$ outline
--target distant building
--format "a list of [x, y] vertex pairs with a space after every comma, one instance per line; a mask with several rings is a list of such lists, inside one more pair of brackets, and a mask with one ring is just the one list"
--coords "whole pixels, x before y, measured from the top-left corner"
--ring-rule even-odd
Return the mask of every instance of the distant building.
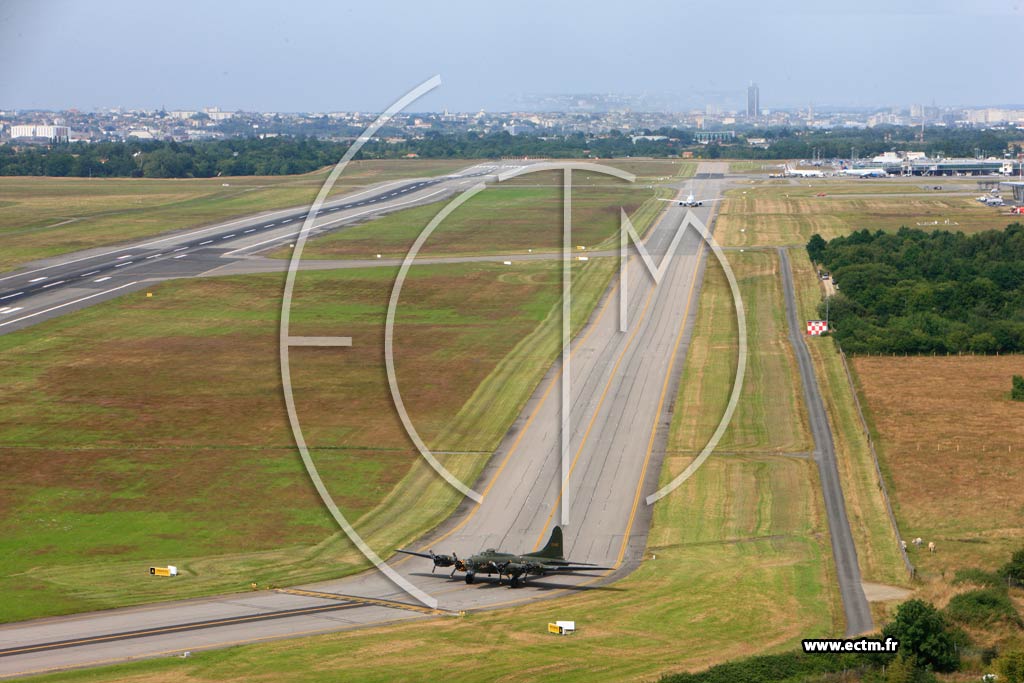
[[694, 140], [701, 144], [706, 144], [719, 141], [728, 141], [735, 138], [735, 130], [723, 130], [721, 131], [699, 131], [694, 133]]
[[27, 124], [23, 125], [11, 125], [11, 139], [24, 138], [42, 138], [59, 142], [67, 142], [71, 133], [67, 126], [57, 125], [46, 125]]
[[746, 114], [747, 118], [757, 118], [760, 112], [759, 91], [759, 86], [755, 83], [751, 82], [751, 83], [747, 90], [747, 107]]

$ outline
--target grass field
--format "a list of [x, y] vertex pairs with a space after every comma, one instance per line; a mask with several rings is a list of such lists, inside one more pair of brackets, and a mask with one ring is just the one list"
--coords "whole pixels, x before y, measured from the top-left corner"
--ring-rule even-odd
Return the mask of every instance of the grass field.
[[[765, 251], [727, 251], [741, 288], [747, 310], [750, 351], [746, 386], [733, 421], [718, 451], [811, 451], [813, 447], [808, 431], [799, 375], [791, 354], [776, 253], [773, 249]], [[871, 455], [859, 421], [840, 358], [829, 338], [816, 338], [807, 340], [835, 439], [837, 460], [863, 580], [877, 583], [906, 585], [909, 581], [878, 486]], [[726, 403], [735, 364], [734, 312], [723, 291], [721, 320], [705, 332], [696, 334], [690, 353], [707, 355], [707, 361], [699, 366], [701, 376], [711, 374], [716, 393], [718, 409], [707, 414], [681, 415], [682, 421], [674, 425], [675, 442], [684, 449], [700, 449], [713, 429]], [[801, 320], [817, 318], [817, 306], [821, 299], [820, 284], [803, 248], [790, 252]], [[703, 346], [705, 338], [716, 347], [717, 355], [711, 355]], [[775, 229], [783, 218], [772, 216], [765, 224]], [[693, 391], [684, 375], [682, 391]], [[716, 235], [721, 234], [725, 215], [719, 219]], [[722, 210], [732, 210], [734, 200], [727, 201]]]
[[[0, 257], [0, 271], [7, 270], [27, 261], [149, 236], [168, 231], [212, 223], [238, 216], [311, 203], [326, 176], [327, 170], [295, 176], [253, 176], [200, 179], [117, 179], [0, 177], [0, 236], [5, 242]], [[470, 160], [389, 160], [352, 162], [335, 186], [335, 194], [365, 185], [408, 177], [436, 176], [472, 165]]]
[[[337, 576], [362, 566], [362, 560], [331, 526], [300, 467], [282, 406], [277, 354], [277, 326], [281, 281], [276, 274], [163, 283], [152, 298], [131, 295], [0, 339], [0, 369], [8, 379], [0, 406], [0, 452], [6, 474], [0, 504], [1, 547], [11, 550], [0, 562], [1, 621], [244, 588], [251, 582], [296, 583]], [[406, 283], [396, 321], [396, 368], [405, 403], [422, 437], [456, 475], [471, 483], [557, 354], [561, 263], [546, 262], [415, 267]], [[293, 387], [306, 438], [336, 500], [367, 540], [383, 554], [443, 520], [459, 501], [418, 458], [393, 410], [384, 375], [383, 324], [394, 268], [303, 273], [299, 278], [292, 318], [292, 334], [353, 336], [353, 349], [294, 349], [292, 356]], [[598, 258], [574, 265], [573, 327], [582, 326], [613, 274], [614, 260]], [[178, 563], [189, 580], [171, 587], [147, 581], [138, 568], [161, 562]], [[601, 194], [606, 213], [594, 198], [582, 207], [596, 216], [619, 212], [617, 195]], [[632, 217], [643, 232], [656, 215], [651, 203]], [[411, 520], [399, 501], [412, 495], [420, 501], [420, 514]], [[255, 505], [270, 493], [281, 506]]]
[[897, 517], [907, 539], [919, 537], [938, 545], [934, 554], [911, 547], [912, 557], [923, 579], [952, 579], [952, 569], [977, 566], [992, 569], [1006, 561], [1012, 551], [1024, 546], [1024, 467], [1024, 404], [1009, 399], [1011, 376], [1022, 372], [1024, 358], [1018, 355], [994, 357], [857, 357], [852, 361], [891, 489], [895, 493]]
[[[295, 677], [305, 680], [434, 681], [439, 673], [467, 681], [600, 681], [651, 680], [669, 671], [691, 670], [753, 653], [791, 649], [801, 638], [836, 634], [842, 618], [831, 574], [830, 551], [815, 469], [810, 459], [755, 452], [712, 457], [684, 486], [657, 504], [645, 559], [638, 570], [614, 586], [506, 610], [303, 639], [194, 654], [189, 660], [170, 659], [50, 676], [47, 681], [203, 681]], [[722, 274], [710, 269], [698, 315], [699, 330], [718, 329], [730, 303]], [[763, 255], [751, 255], [744, 276], [746, 286], [771, 301], [770, 268]], [[680, 411], [694, 415], [719, 409], [714, 390], [684, 391]], [[546, 633], [546, 624], [553, 619], [575, 619], [580, 630], [572, 638], [556, 639]], [[674, 453], [667, 458], [662, 476], [664, 482], [691, 457]], [[683, 377], [694, 375], [707, 358], [690, 353]]]
[[[326, 578], [359, 561], [335, 535], [297, 460], [282, 405], [277, 353], [280, 277], [249, 276], [166, 283], [150, 298], [138, 293], [0, 338], [0, 370], [6, 379], [0, 405], [0, 456], [5, 474], [0, 497], [0, 619], [9, 620], [171, 597], [165, 585], [149, 582], [138, 568], [177, 559], [189, 580], [175, 584], [173, 596], [238, 589], [252, 580], [281, 582]], [[410, 272], [396, 325], [397, 372], [406, 404], [423, 437], [435, 448], [472, 451], [460, 459], [463, 475], [479, 468], [555, 355], [560, 264], [540, 262], [509, 268], [490, 264], [419, 267]], [[354, 519], [370, 511], [408, 475], [416, 457], [394, 413], [383, 377], [382, 324], [394, 270], [378, 269], [302, 274], [292, 318], [294, 334], [351, 334], [356, 342], [352, 349], [296, 349], [292, 363], [296, 397], [309, 443], [338, 503]], [[613, 263], [577, 264], [577, 327], [611, 276]], [[384, 535], [380, 549], [405, 540], [418, 529], [377, 524], [370, 529]], [[477, 391], [492, 392], [503, 385], [507, 397], [482, 412], [468, 407]]]
[[[608, 588], [506, 610], [222, 650], [196, 653], [188, 659], [172, 658], [46, 677], [55, 681], [127, 681], [131, 682], [300, 679], [311, 681], [431, 681], [442, 675], [466, 681], [559, 681], [574, 682], [652, 680], [664, 672], [691, 669], [753, 653], [792, 648], [801, 637], [832, 635], [835, 605], [827, 588], [828, 541], [819, 534], [825, 521], [817, 505], [812, 471], [805, 462], [791, 459], [734, 458], [718, 460], [701, 469], [689, 487], [660, 503], [649, 546], [652, 556], [634, 574]], [[557, 639], [546, 633], [546, 623], [555, 619], [575, 619], [579, 630], [573, 637]]]
[[[1013, 220], [998, 209], [981, 205], [970, 196], [922, 191], [922, 181], [888, 180], [805, 179], [795, 185], [785, 181], [766, 181], [731, 191], [728, 199], [721, 207], [716, 235], [721, 244], [728, 246], [803, 246], [815, 232], [827, 239], [863, 228], [871, 230], [896, 230], [901, 226], [968, 231], [1003, 227]], [[963, 185], [963, 190], [973, 190], [971, 186]], [[822, 191], [828, 196], [815, 196]]]
[[[421, 250], [422, 255], [446, 256], [481, 253], [519, 254], [560, 250], [562, 242], [562, 180], [560, 174], [544, 172], [520, 177], [488, 188], [454, 211], [433, 233]], [[346, 228], [309, 241], [304, 258], [371, 258], [377, 253], [389, 258], [404, 256], [420, 233], [441, 209], [439, 204], [401, 210], [365, 224]], [[643, 205], [660, 209], [659, 202], [654, 201], [655, 191], [648, 186], [629, 184], [614, 178], [591, 178], [577, 171], [572, 199], [574, 245], [593, 247], [615, 235], [620, 225], [620, 207], [632, 215]], [[272, 254], [282, 258], [290, 256], [290, 249], [284, 248]]]
[[[797, 370], [786, 336], [785, 312], [775, 252], [728, 252], [728, 259], [739, 284], [747, 315], [749, 355], [744, 390], [733, 419], [718, 447], [722, 453], [798, 453], [806, 455], [812, 448]], [[717, 426], [731, 393], [736, 364], [736, 319], [731, 295], [717, 263], [709, 266], [701, 302], [700, 313], [688, 353], [668, 447], [671, 452], [694, 455], [701, 450]]]

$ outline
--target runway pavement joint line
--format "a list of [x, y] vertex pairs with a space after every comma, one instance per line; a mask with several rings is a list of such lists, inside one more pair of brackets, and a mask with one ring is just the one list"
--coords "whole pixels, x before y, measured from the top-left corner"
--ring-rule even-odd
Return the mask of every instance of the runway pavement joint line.
[[82, 646], [151, 636], [227, 626], [243, 623], [269, 620], [365, 606], [366, 602], [354, 600], [341, 600], [340, 595], [338, 604], [332, 604], [277, 611], [170, 625], [87, 637], [20, 646], [0, 650], [0, 657], [10, 656]]
[[457, 613], [437, 608], [432, 608], [405, 602], [376, 598], [298, 589], [281, 588], [274, 591], [278, 593], [308, 597], [326, 599], [399, 609], [412, 611], [424, 614], [433, 615], [455, 616]]

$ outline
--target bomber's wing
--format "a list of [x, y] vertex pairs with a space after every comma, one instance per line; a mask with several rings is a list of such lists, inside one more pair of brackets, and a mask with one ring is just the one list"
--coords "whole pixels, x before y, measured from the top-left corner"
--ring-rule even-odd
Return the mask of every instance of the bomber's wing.
[[428, 559], [433, 559], [435, 556], [431, 553], [426, 553], [414, 551], [403, 549], [396, 549], [396, 552], [421, 557]]
[[598, 566], [582, 563], [576, 564], [568, 564], [564, 565], [556, 564], [543, 564], [542, 566], [545, 572], [567, 572], [590, 571], [606, 571], [616, 569], [616, 567], [606, 567]]

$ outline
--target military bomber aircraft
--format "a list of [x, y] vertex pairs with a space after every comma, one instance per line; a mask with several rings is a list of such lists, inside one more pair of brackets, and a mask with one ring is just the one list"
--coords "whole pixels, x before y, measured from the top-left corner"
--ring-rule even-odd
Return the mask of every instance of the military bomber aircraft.
[[401, 549], [396, 552], [432, 559], [435, 570], [438, 567], [453, 567], [451, 577], [457, 572], [465, 572], [465, 583], [473, 584], [477, 574], [498, 575], [499, 583], [508, 576], [510, 588], [516, 588], [530, 576], [542, 576], [566, 572], [614, 570], [614, 567], [602, 567], [587, 563], [576, 563], [563, 559], [562, 531], [559, 526], [555, 526], [545, 547], [536, 552], [517, 555], [490, 548], [461, 560], [454, 551], [451, 555], [436, 554], [432, 551], [426, 553]]

